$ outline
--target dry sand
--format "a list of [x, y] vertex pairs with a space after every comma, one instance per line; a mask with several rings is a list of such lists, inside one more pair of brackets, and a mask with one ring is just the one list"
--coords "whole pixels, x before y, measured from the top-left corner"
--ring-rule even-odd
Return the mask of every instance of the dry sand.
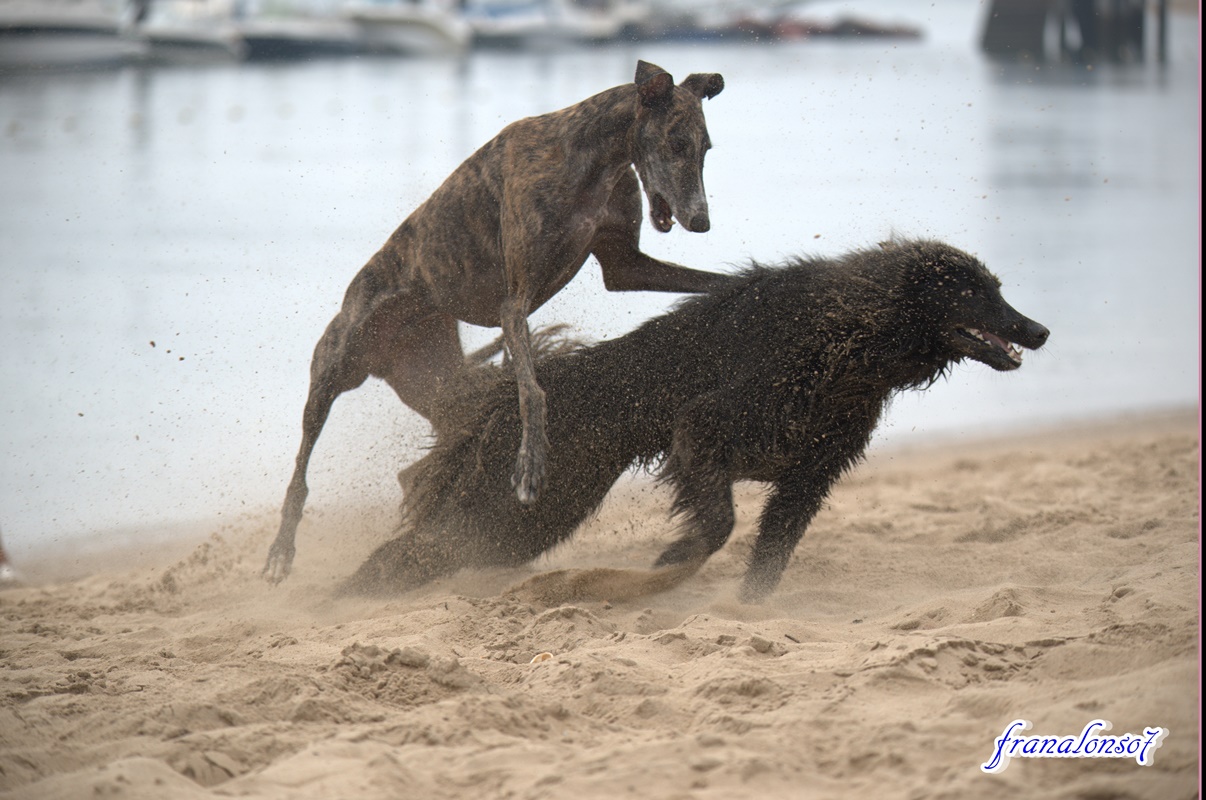
[[[139, 545], [77, 552], [57, 563], [18, 565], [40, 585], [1, 592], [0, 796], [7, 798], [706, 798], [1190, 798], [1199, 782], [1199, 429], [1196, 409], [1005, 440], [882, 451], [840, 485], [804, 539], [776, 595], [762, 606], [743, 606], [733, 599], [761, 497], [756, 486], [742, 486], [735, 539], [699, 573], [671, 592], [637, 601], [584, 603], [547, 609], [504, 597], [504, 589], [543, 570], [573, 566], [637, 567], [648, 564], [671, 534], [664, 492], [639, 479], [621, 486], [575, 542], [530, 569], [465, 574], [392, 600], [331, 600], [328, 591], [388, 534], [392, 509], [339, 513], [315, 504], [301, 530], [294, 576], [270, 588], [257, 575], [277, 521], [270, 513], [216, 526], [191, 552]], [[1034, 723], [1031, 734], [1076, 735], [1092, 719], [1110, 720], [1116, 734], [1160, 725], [1171, 730], [1149, 766], [1115, 759], [1016, 759], [997, 776], [980, 772], [1004, 726], [1018, 717]]]

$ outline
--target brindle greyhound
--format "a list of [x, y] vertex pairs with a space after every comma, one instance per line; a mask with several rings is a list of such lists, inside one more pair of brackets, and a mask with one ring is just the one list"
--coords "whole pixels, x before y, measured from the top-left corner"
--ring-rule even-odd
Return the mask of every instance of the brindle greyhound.
[[610, 291], [644, 290], [686, 293], [706, 291], [727, 282], [728, 277], [657, 260], [639, 251], [641, 205], [639, 177], [649, 201], [651, 222], [658, 232], [668, 232], [676, 219], [691, 232], [708, 232], [710, 223], [702, 178], [704, 155], [711, 146], [700, 101], [718, 95], [724, 84], [720, 74], [692, 74], [676, 87], [670, 74], [654, 65], [639, 61], [634, 82], [609, 89], [563, 110], [514, 122], [462, 163], [431, 197], [409, 216], [352, 280], [341, 307], [316, 346], [303, 422], [303, 437], [283, 506], [280, 527], [262, 574], [273, 583], [288, 575], [295, 552], [295, 536], [308, 492], [306, 473], [310, 456], [335, 398], [375, 375], [385, 380], [405, 404], [430, 420], [442, 385], [465, 364], [456, 321], [500, 327], [517, 379], [522, 435], [512, 482], [522, 503], [535, 503], [544, 484], [547, 452], [545, 395], [536, 381], [527, 316], [569, 283], [592, 253], [600, 263], [605, 286]]

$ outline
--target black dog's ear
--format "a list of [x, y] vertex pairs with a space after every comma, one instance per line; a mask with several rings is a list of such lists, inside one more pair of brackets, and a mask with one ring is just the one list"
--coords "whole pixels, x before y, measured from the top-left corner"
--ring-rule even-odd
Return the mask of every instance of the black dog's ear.
[[692, 73], [680, 85], [700, 99], [711, 99], [720, 93], [724, 87], [724, 79], [719, 73]]
[[635, 78], [641, 104], [650, 107], [664, 103], [671, 97], [674, 85], [672, 76], [660, 67], [644, 61], [638, 61]]

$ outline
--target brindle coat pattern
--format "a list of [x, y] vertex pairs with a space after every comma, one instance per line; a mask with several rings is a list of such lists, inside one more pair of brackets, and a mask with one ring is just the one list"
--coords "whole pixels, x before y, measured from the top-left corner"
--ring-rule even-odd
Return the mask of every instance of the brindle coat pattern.
[[439, 408], [441, 388], [465, 366], [456, 321], [500, 327], [515, 372], [523, 434], [513, 453], [515, 491], [524, 502], [535, 502], [544, 484], [546, 468], [545, 399], [534, 372], [527, 316], [565, 286], [592, 254], [599, 260], [606, 289], [699, 292], [721, 285], [727, 277], [657, 260], [639, 251], [642, 182], [655, 229], [668, 232], [676, 216], [690, 231], [703, 232], [711, 227], [701, 174], [704, 156], [710, 145], [700, 101], [720, 93], [724, 81], [719, 74], [692, 74], [678, 86], [662, 68], [639, 61], [635, 83], [614, 87], [567, 109], [514, 122], [474, 153], [396, 230], [349, 284], [341, 309], [316, 345], [303, 421], [303, 437], [282, 511], [282, 521], [262, 574], [272, 582], [283, 580], [292, 566], [295, 536], [308, 492], [306, 473], [311, 455], [335, 399], [373, 376], [384, 379], [404, 403], [430, 420]]
[[751, 267], [732, 284], [693, 298], [620, 338], [539, 361], [536, 373], [549, 398], [552, 471], [545, 497], [534, 507], [517, 503], [507, 480], [509, 460], [521, 433], [512, 378], [499, 370], [478, 372], [441, 422], [436, 448], [413, 467], [413, 493], [406, 498], [404, 533], [376, 550], [345, 586], [357, 592], [399, 591], [464, 567], [522, 565], [572, 536], [630, 464], [661, 464], [660, 478], [674, 489], [673, 513], [681, 519], [681, 534], [658, 558], [656, 566], [700, 565], [726, 542], [734, 525], [732, 486], [739, 479], [762, 481], [770, 485], [740, 597], [748, 602], [774, 590], [795, 547], [835, 481], [861, 459], [888, 399], [902, 390], [928, 387], [954, 363], [969, 357], [1002, 371], [1018, 368], [1022, 356], [1013, 343], [1034, 349], [1045, 344], [1048, 329], [1014, 311], [1001, 297], [999, 281], [974, 257], [937, 241], [907, 241], [850, 253], [838, 259], [797, 259], [777, 268]]

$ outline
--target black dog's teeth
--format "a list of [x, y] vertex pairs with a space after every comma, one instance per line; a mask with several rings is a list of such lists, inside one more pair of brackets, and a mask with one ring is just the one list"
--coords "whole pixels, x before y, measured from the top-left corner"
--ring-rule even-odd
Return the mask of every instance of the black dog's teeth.
[[964, 328], [963, 330], [972, 337], [987, 345], [998, 349], [1005, 353], [1010, 359], [1016, 363], [1021, 363], [1022, 359], [1022, 351], [1013, 343], [992, 334], [986, 334], [978, 329], [970, 328]]

